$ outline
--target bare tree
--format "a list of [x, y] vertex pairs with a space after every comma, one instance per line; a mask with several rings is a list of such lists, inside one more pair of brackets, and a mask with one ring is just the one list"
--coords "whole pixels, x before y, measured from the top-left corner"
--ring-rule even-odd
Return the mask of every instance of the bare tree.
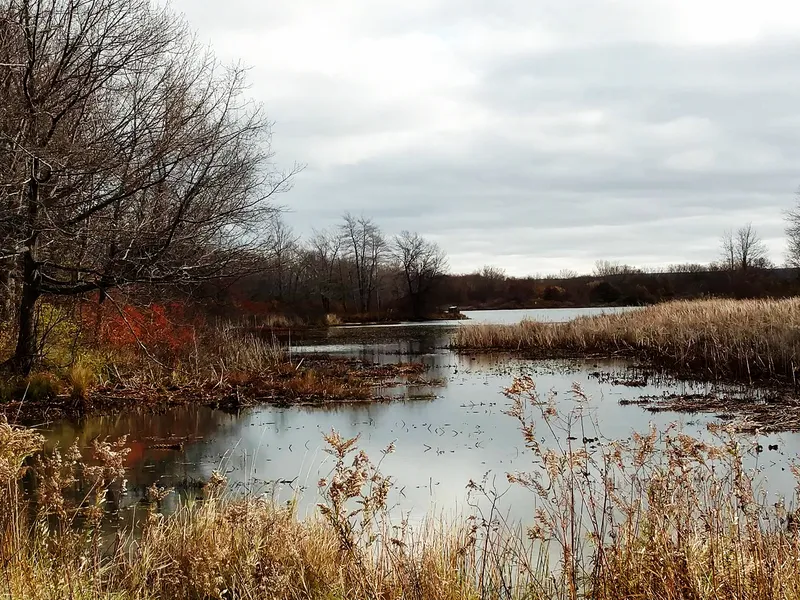
[[575, 270], [567, 268], [563, 268], [556, 274], [555, 279], [562, 279], [560, 280], [573, 279], [579, 277], [579, 273]]
[[391, 251], [393, 256], [401, 267], [406, 286], [411, 309], [415, 318], [423, 318], [431, 291], [447, 270], [447, 260], [445, 254], [436, 243], [422, 238], [419, 234], [405, 231], [394, 238]]
[[622, 264], [617, 261], [601, 260], [596, 260], [594, 270], [594, 275], [599, 276], [619, 275], [639, 273], [642, 272], [640, 269], [626, 264]]
[[342, 236], [335, 232], [327, 231], [315, 231], [309, 243], [312, 260], [312, 285], [322, 304], [323, 310], [327, 313], [331, 312], [331, 298], [338, 291], [343, 300], [344, 298], [340, 273], [337, 268], [341, 260], [341, 254], [343, 241]]
[[797, 205], [784, 213], [786, 224], [785, 232], [787, 239], [787, 244], [786, 259], [788, 266], [797, 268], [800, 267], [800, 200]]
[[286, 224], [280, 212], [276, 212], [269, 218], [267, 243], [269, 263], [274, 276], [276, 297], [279, 301], [283, 301], [285, 292], [292, 274], [293, 265], [296, 271], [296, 260], [298, 238], [290, 226]]
[[738, 264], [736, 252], [736, 244], [733, 230], [729, 229], [724, 231], [720, 241], [721, 247], [720, 262], [726, 270], [732, 271], [738, 269]]
[[697, 263], [680, 263], [678, 264], [671, 264], [666, 267], [666, 273], [701, 273], [709, 271], [710, 266]]
[[484, 265], [479, 272], [479, 275], [484, 278], [489, 279], [495, 281], [503, 281], [507, 279], [506, 271], [502, 268], [491, 265]]
[[353, 261], [355, 284], [359, 309], [363, 313], [369, 312], [372, 307], [373, 294], [378, 287], [379, 269], [380, 263], [387, 250], [386, 242], [380, 229], [372, 220], [363, 216], [356, 217], [347, 212], [343, 217], [343, 222], [340, 227], [345, 255]]
[[0, 259], [7, 261], [6, 275], [22, 286], [14, 302], [18, 316], [18, 341], [10, 367], [29, 371], [36, 354], [35, 308], [42, 295], [66, 296], [108, 291], [119, 286], [189, 284], [225, 274], [259, 240], [255, 225], [271, 211], [270, 196], [287, 189], [296, 170], [281, 174], [270, 167], [269, 125], [258, 108], [243, 98], [244, 74], [242, 68], [225, 68], [194, 42], [184, 22], [168, 9], [146, 0], [6, 0], [0, 8], [0, 87], [4, 95], [0, 115], [0, 142], [3, 198], [0, 202]]
[[769, 266], [766, 246], [750, 223], [737, 229], [735, 233], [731, 230], [725, 231], [721, 239], [721, 260], [725, 268], [732, 271], [737, 270], [745, 272], [754, 267], [759, 268]]

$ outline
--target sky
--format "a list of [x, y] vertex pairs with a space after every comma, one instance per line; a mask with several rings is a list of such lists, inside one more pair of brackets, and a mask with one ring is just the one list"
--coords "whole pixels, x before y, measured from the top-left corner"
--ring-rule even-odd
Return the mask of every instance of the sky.
[[750, 222], [767, 244], [772, 261], [784, 262], [783, 211], [795, 205], [800, 177], [800, 4], [794, 0], [497, 0], [177, 0], [172, 3], [221, 60], [249, 65], [252, 97], [262, 103], [273, 125], [272, 144], [278, 166], [307, 165], [280, 203], [288, 209], [286, 219], [299, 235], [336, 225], [345, 211], [373, 218], [388, 236], [409, 229], [435, 241], [447, 252], [452, 272], [471, 272], [489, 264], [517, 276], [555, 273], [565, 268], [589, 273], [597, 259], [648, 267], [717, 260], [722, 232]]

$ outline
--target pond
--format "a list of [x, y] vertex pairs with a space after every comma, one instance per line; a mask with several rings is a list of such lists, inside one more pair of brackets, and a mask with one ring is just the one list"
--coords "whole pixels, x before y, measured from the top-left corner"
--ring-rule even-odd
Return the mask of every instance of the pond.
[[[502, 497], [502, 509], [511, 520], [531, 517], [530, 493], [506, 483], [506, 473], [532, 467], [515, 420], [504, 413], [509, 403], [503, 392], [516, 376], [530, 375], [541, 394], [555, 393], [560, 411], [569, 412], [579, 405], [569, 392], [576, 382], [590, 398], [576, 427], [584, 427], [590, 438], [629, 439], [633, 432], [646, 432], [651, 423], [661, 430], [674, 422], [688, 434], [706, 436], [706, 424], [716, 416], [650, 412], [628, 402], [652, 395], [708, 393], [712, 384], [674, 381], [650, 376], [630, 381], [633, 365], [623, 360], [567, 360], [529, 361], [506, 355], [453, 352], [448, 347], [450, 336], [463, 322], [439, 321], [389, 326], [344, 326], [292, 340], [292, 361], [314, 353], [363, 359], [380, 363], [423, 362], [429, 369], [425, 377], [441, 380], [441, 385], [388, 387], [377, 392], [390, 401], [317, 407], [254, 407], [235, 414], [194, 406], [183, 406], [158, 414], [142, 412], [56, 423], [45, 432], [50, 444], [68, 445], [78, 436], [83, 443], [97, 437], [116, 438], [128, 434], [128, 493], [115, 499], [118, 516], [126, 520], [150, 484], [172, 487], [191, 496], [215, 469], [227, 474], [233, 490], [273, 494], [281, 500], [297, 498], [301, 515], [313, 511], [317, 501], [316, 482], [330, 472], [332, 459], [326, 452], [322, 435], [334, 429], [348, 437], [359, 436], [359, 444], [397, 483], [391, 499], [401, 515], [415, 521], [431, 514], [454, 518], [474, 511], [466, 489], [470, 481], [484, 481]], [[779, 448], [759, 453], [752, 449], [750, 464], [763, 469], [772, 494], [791, 494], [794, 483], [788, 467], [800, 447], [796, 433], [758, 438], [742, 437], [745, 447]], [[557, 321], [595, 313], [598, 309], [491, 311], [467, 313], [472, 322], [514, 323], [523, 318]], [[394, 441], [396, 452], [384, 457], [381, 451]]]

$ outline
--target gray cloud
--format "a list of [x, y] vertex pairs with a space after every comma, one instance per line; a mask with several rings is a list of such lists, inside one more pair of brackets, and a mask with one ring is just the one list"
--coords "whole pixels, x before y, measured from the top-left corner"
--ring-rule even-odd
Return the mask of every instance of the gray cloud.
[[253, 96], [262, 101], [275, 124], [274, 143], [278, 162], [309, 164], [291, 193], [282, 199], [291, 211], [287, 218], [299, 233], [334, 224], [345, 210], [373, 216], [389, 234], [410, 228], [437, 240], [448, 251], [454, 271], [469, 271], [491, 263], [517, 274], [554, 271], [564, 268], [590, 269], [595, 259], [611, 259], [652, 266], [685, 261], [715, 260], [721, 231], [751, 221], [768, 243], [773, 260], [780, 261], [783, 250], [781, 211], [792, 205], [800, 177], [800, 36], [800, 7], [778, 0], [755, 4], [699, 0], [693, 3], [581, 0], [567, 3], [515, 0], [489, 4], [475, 0], [418, 0], [386, 6], [366, 0], [202, 3], [183, 0], [176, 5], [222, 56], [252, 65]]

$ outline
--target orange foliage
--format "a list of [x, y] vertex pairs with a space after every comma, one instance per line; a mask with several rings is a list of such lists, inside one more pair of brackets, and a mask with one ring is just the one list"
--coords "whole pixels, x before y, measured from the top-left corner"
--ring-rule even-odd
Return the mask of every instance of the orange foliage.
[[192, 314], [183, 303], [152, 304], [148, 306], [117, 305], [107, 302], [103, 303], [93, 302], [85, 304], [81, 313], [87, 329], [94, 332], [97, 342], [119, 348], [138, 347], [140, 343], [150, 349], [160, 349], [175, 352], [194, 346], [197, 330], [206, 324], [201, 316]]

